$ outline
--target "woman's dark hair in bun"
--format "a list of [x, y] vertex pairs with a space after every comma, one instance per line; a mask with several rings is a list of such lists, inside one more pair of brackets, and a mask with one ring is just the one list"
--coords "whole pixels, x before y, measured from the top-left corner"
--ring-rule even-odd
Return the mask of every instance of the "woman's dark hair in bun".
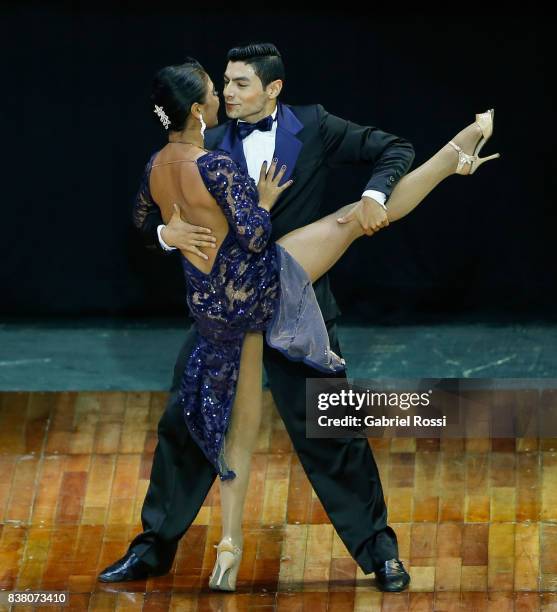
[[[204, 69], [198, 61], [188, 56], [183, 64], [167, 66], [159, 70], [154, 77], [151, 96], [152, 103], [161, 109], [170, 122], [170, 131], [182, 131], [189, 115], [192, 104], [197, 102], [201, 104], [205, 102], [207, 89], [208, 77]], [[160, 121], [164, 124], [164, 117], [156, 110]]]

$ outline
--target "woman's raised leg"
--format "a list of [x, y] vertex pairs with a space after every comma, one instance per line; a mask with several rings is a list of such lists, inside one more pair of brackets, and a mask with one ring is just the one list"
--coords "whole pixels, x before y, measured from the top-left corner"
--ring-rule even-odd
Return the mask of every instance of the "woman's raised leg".
[[211, 588], [226, 590], [235, 590], [236, 578], [240, 563], [243, 543], [242, 522], [245, 501], [249, 479], [251, 459], [255, 447], [260, 426], [262, 406], [262, 369], [263, 337], [261, 332], [247, 332], [242, 347], [238, 381], [230, 421], [225, 440], [224, 453], [227, 464], [236, 474], [235, 478], [220, 482], [220, 487], [222, 514], [222, 538], [217, 549], [217, 559], [210, 581]]
[[[289, 252], [305, 270], [313, 283], [334, 265], [354, 240], [364, 235], [360, 224], [356, 218], [345, 224], [337, 223], [338, 218], [349, 213], [357, 204], [353, 203], [345, 206], [335, 212], [309, 225], [299, 228], [280, 238], [277, 242]], [[389, 222], [395, 221], [405, 216], [419, 204], [441, 181], [455, 172], [459, 153], [448, 143], [426, 162], [401, 179], [391, 194], [387, 206], [387, 215]], [[473, 123], [460, 132], [453, 140], [465, 153], [472, 154], [482, 134], [478, 123]]]

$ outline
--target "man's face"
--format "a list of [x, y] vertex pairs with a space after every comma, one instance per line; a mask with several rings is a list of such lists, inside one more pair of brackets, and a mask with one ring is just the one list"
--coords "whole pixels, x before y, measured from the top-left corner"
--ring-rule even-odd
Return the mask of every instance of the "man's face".
[[275, 99], [270, 99], [267, 91], [263, 88], [261, 80], [255, 73], [254, 68], [250, 65], [240, 61], [228, 62], [224, 77], [224, 83], [223, 94], [227, 116], [231, 119], [240, 119], [254, 123], [274, 110]]

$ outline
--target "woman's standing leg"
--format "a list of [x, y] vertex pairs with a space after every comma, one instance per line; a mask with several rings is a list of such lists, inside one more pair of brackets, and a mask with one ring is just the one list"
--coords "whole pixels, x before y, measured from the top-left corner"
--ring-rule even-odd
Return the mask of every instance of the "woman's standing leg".
[[217, 561], [210, 580], [210, 587], [226, 590], [234, 590], [241, 557], [241, 551], [243, 544], [242, 519], [250, 472], [251, 459], [256, 444], [261, 421], [262, 401], [262, 371], [263, 337], [262, 332], [248, 332], [245, 336], [242, 349], [236, 393], [229, 426], [226, 434], [224, 452], [227, 464], [236, 474], [235, 478], [220, 482], [222, 514], [222, 539], [217, 550]]

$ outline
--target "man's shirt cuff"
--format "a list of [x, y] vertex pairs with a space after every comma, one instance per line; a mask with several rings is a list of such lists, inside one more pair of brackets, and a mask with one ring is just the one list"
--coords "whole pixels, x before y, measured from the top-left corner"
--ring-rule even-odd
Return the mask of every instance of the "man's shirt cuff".
[[166, 225], [162, 224], [158, 226], [157, 227], [157, 234], [159, 242], [164, 251], [171, 251], [176, 250], [176, 247], [172, 247], [166, 244], [161, 235], [161, 231], [165, 226]]
[[362, 197], [368, 197], [373, 199], [383, 206], [384, 209], [387, 210], [385, 203], [387, 198], [386, 195], [382, 192], [374, 190], [366, 190], [362, 195]]

